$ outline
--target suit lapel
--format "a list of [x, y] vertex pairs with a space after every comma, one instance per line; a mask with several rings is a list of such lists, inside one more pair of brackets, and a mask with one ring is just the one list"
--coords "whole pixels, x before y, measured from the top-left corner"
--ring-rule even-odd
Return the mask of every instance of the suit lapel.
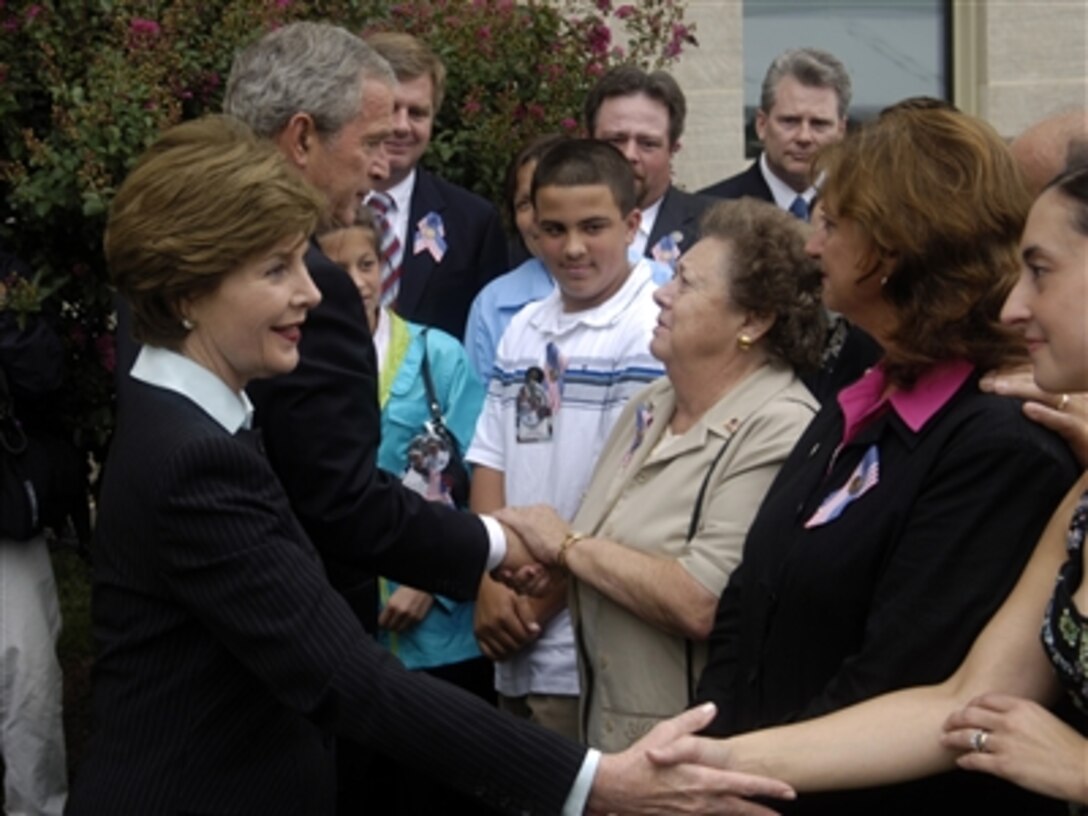
[[431, 175], [422, 168], [417, 168], [416, 180], [411, 199], [402, 266], [403, 271], [398, 298], [398, 311], [408, 314], [413, 314], [421, 300], [437, 264], [431, 253], [426, 250], [415, 253], [415, 237], [420, 221], [433, 212], [443, 216], [446, 204]]
[[751, 165], [745, 176], [745, 195], [757, 198], [774, 204], [774, 197], [762, 173], [759, 159]]
[[681, 251], [686, 251], [694, 242], [697, 235], [697, 219], [702, 210], [697, 205], [698, 199], [670, 186], [666, 193], [652, 231], [647, 241], [645, 256], [651, 258], [655, 258], [653, 251], [661, 240], [672, 233], [679, 232], [682, 236], [677, 243]]
[[659, 212], [646, 244], [646, 257], [652, 257], [652, 250], [663, 237], [679, 227], [681, 215], [678, 211], [674, 186], [670, 186], [666, 192]]

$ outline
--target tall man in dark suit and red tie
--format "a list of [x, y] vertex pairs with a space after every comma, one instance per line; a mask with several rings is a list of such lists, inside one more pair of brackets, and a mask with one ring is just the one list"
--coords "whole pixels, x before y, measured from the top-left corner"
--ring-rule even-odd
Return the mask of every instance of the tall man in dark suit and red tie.
[[816, 191], [811, 173], [812, 160], [821, 147], [841, 140], [846, 133], [847, 113], [851, 97], [851, 80], [842, 62], [828, 52], [813, 48], [799, 48], [782, 52], [771, 64], [763, 81], [760, 106], [756, 113], [755, 128], [763, 147], [760, 158], [743, 172], [701, 190], [702, 194], [725, 199], [733, 199], [749, 196], [770, 202], [807, 221]]

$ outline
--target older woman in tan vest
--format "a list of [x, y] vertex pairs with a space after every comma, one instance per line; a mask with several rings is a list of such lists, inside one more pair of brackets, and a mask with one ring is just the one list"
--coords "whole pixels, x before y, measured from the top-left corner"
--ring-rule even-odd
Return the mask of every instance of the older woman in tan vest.
[[738, 561], [747, 528], [778, 469], [818, 406], [795, 372], [818, 364], [824, 329], [818, 273], [804, 253], [803, 225], [762, 201], [744, 200], [716, 205], [703, 219], [702, 239], [681, 258], [674, 279], [655, 294], [661, 312], [650, 351], [665, 364], [667, 375], [631, 400], [604, 449], [579, 512], [570, 527], [549, 507], [506, 510], [503, 518], [525, 536], [537, 556], [570, 572], [582, 682], [581, 735], [590, 745], [607, 749], [630, 745], [656, 723], [686, 708], [705, 658], [705, 642], [720, 594]]

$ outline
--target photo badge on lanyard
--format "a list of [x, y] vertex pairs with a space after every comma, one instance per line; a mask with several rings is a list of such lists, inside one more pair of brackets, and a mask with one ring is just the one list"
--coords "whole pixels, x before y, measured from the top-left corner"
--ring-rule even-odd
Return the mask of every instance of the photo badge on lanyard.
[[516, 399], [517, 442], [537, 442], [552, 440], [554, 422], [561, 406], [567, 360], [554, 342], [548, 342], [545, 349], [543, 367], [535, 366], [528, 368]]
[[436, 429], [431, 421], [426, 421], [422, 432], [418, 434], [410, 441], [407, 452], [408, 463], [401, 481], [408, 487], [431, 501], [435, 501], [454, 506], [453, 487], [445, 473], [453, 458], [451, 444], [448, 434], [443, 434]]
[[550, 441], [553, 434], [553, 409], [543, 369], [537, 366], [532, 366], [526, 371], [523, 383], [519, 389], [516, 399], [516, 419], [517, 441], [521, 443], [541, 442]]

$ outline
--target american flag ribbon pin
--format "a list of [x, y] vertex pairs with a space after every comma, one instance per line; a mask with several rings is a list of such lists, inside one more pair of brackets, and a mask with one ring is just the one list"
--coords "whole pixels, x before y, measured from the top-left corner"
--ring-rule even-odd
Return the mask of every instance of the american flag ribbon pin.
[[804, 525], [805, 529], [811, 529], [828, 523], [838, 518], [850, 504], [858, 499], [874, 487], [879, 482], [879, 453], [877, 445], [873, 444], [868, 449], [844, 485], [828, 495]]

